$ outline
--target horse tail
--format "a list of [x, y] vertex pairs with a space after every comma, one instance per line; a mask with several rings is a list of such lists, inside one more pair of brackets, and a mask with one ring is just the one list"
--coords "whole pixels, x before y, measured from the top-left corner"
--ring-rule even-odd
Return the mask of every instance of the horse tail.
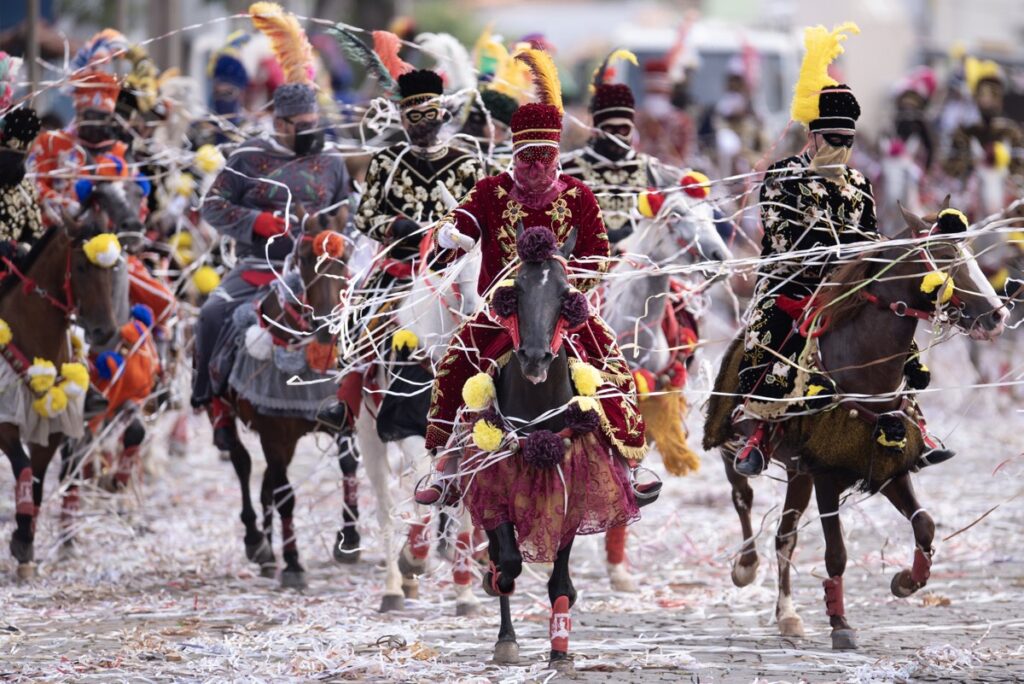
[[718, 374], [715, 381], [712, 394], [708, 401], [702, 446], [707, 451], [722, 445], [731, 439], [734, 433], [731, 416], [738, 401], [739, 369], [742, 356], [743, 331], [741, 331], [730, 345], [722, 358]]

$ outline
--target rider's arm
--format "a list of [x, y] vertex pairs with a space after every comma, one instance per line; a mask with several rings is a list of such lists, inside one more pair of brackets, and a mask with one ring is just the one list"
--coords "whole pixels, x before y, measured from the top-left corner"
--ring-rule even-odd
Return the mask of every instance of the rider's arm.
[[759, 196], [760, 213], [763, 232], [762, 243], [762, 256], [767, 256], [796, 249], [800, 236], [807, 231], [803, 225], [804, 218], [797, 208], [799, 204], [799, 186], [802, 181], [802, 171], [797, 168], [790, 169], [790, 161], [784, 160], [771, 166], [766, 172]]
[[386, 199], [385, 186], [395, 159], [381, 151], [372, 157], [368, 167], [365, 182], [365, 190], [355, 213], [353, 224], [357, 230], [385, 245], [390, 243], [392, 222], [399, 217], [388, 211]]
[[[569, 261], [570, 275], [574, 276], [573, 285], [581, 291], [588, 291], [599, 283], [600, 277], [608, 268], [610, 256], [610, 246], [607, 233], [597, 201], [592, 192], [581, 183], [577, 186], [580, 190], [579, 197], [571, 222], [577, 229], [576, 243]], [[594, 277], [585, 277], [582, 272], [592, 272]]]
[[438, 221], [436, 230], [434, 231], [432, 248], [433, 260], [443, 263], [449, 263], [468, 247], [470, 242], [478, 242], [486, 225], [485, 211], [479, 199], [495, 191], [488, 189], [492, 183], [488, 177], [477, 183], [462, 200], [460, 204]]
[[262, 220], [260, 210], [243, 206], [241, 202], [246, 190], [252, 182], [240, 169], [240, 157], [236, 154], [230, 158], [213, 183], [202, 204], [202, 218], [222, 235], [233, 239], [242, 244], [252, 244], [259, 235], [257, 231], [257, 221], [267, 222], [266, 216]]

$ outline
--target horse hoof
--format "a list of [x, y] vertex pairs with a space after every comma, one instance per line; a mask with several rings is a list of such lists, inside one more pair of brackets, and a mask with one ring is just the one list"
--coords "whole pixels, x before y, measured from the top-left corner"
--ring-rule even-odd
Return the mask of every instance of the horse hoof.
[[10, 551], [12, 556], [21, 564], [26, 564], [34, 561], [34, 541], [25, 541], [13, 535], [10, 542]]
[[576, 668], [572, 659], [568, 657], [554, 659], [549, 661], [549, 668], [555, 671], [560, 678], [573, 679], [577, 678]]
[[915, 587], [910, 570], [905, 569], [895, 574], [892, 579], [890, 587], [893, 595], [900, 598], [905, 598], [910, 596], [917, 591], [919, 587]]
[[402, 588], [403, 594], [406, 599], [418, 600], [419, 596], [419, 582], [414, 580], [414, 581], [407, 583], [403, 581]]
[[801, 617], [795, 615], [782, 618], [778, 621], [779, 632], [781, 636], [786, 637], [799, 638], [803, 638], [805, 635], [804, 625]]
[[517, 664], [519, 661], [519, 647], [517, 641], [500, 641], [495, 644], [493, 662], [497, 664]]
[[636, 584], [623, 563], [618, 564], [609, 564], [608, 568], [610, 584], [612, 589], [617, 592], [628, 593], [634, 593], [638, 590]]
[[264, 578], [268, 578], [272, 579], [277, 576], [277, 566], [275, 562], [271, 562], [267, 563], [261, 564], [260, 571], [260, 576]]
[[851, 628], [833, 629], [831, 636], [833, 650], [856, 650], [858, 647], [855, 630]]
[[480, 608], [478, 603], [467, 602], [457, 603], [456, 604], [456, 609], [455, 613], [456, 617], [474, 617], [478, 615]]
[[385, 594], [382, 598], [381, 604], [379, 612], [384, 613], [394, 611], [403, 610], [405, 598], [404, 595], [399, 595]]
[[733, 565], [731, 573], [732, 580], [735, 586], [742, 587], [750, 585], [756, 578], [757, 572], [759, 565], [759, 558], [751, 565], [743, 565], [737, 560]]
[[26, 562], [22, 563], [19, 563], [16, 570], [16, 576], [19, 581], [28, 581], [34, 579], [37, 575], [37, 565], [33, 562]]
[[272, 547], [265, 537], [255, 544], [245, 543], [245, 550], [247, 559], [254, 563], [264, 566], [270, 564], [276, 564]]
[[294, 570], [286, 569], [281, 573], [280, 586], [285, 589], [291, 588], [298, 589], [306, 589], [308, 585], [306, 579], [306, 573], [301, 570]]

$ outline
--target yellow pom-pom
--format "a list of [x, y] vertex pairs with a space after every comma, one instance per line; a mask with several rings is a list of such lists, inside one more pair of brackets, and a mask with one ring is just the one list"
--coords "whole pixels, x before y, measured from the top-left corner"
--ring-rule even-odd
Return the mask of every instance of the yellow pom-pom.
[[484, 451], [492, 452], [497, 450], [501, 445], [504, 435], [503, 431], [499, 428], [493, 425], [488, 421], [481, 419], [474, 424], [472, 435], [472, 440], [476, 447]]
[[1003, 288], [1009, 278], [1009, 271], [1007, 267], [1003, 267], [993, 275], [989, 277], [989, 281], [993, 288], [998, 291]]
[[83, 335], [80, 328], [76, 326], [70, 332], [70, 341], [73, 359], [84, 359], [85, 357], [87, 346]]
[[462, 398], [467, 408], [472, 411], [480, 411], [487, 407], [493, 400], [495, 396], [495, 388], [493, 380], [487, 373], [481, 372], [468, 379], [462, 389]]
[[33, 402], [33, 409], [40, 415], [46, 418], [52, 418], [60, 414], [66, 409], [68, 402], [67, 396], [63, 390], [58, 387], [51, 387], [40, 397]]
[[405, 329], [400, 329], [393, 334], [392, 341], [392, 349], [399, 352], [406, 350], [412, 351], [418, 347], [419, 341], [417, 335], [412, 331]]
[[175, 190], [178, 195], [185, 197], [190, 197], [194, 191], [196, 186], [196, 182], [194, 177], [191, 173], [183, 172], [179, 174]]
[[86, 255], [90, 262], [103, 268], [111, 268], [116, 264], [121, 254], [121, 246], [116, 235], [109, 233], [103, 233], [91, 239], [84, 244], [83, 248]]
[[599, 409], [599, 403], [594, 397], [588, 396], [578, 396], [573, 398], [572, 403], [575, 403], [579, 409], [585, 412], [590, 411], [595, 411]]
[[653, 218], [656, 213], [651, 206], [650, 193], [646, 192], [643, 192], [638, 195], [637, 204], [640, 214], [646, 218]]
[[940, 271], [932, 271], [924, 276], [920, 288], [921, 292], [928, 294], [933, 294], [941, 285], [942, 289], [938, 296], [938, 301], [942, 303], [947, 303], [952, 297], [954, 290], [954, 285], [952, 280], [949, 275]]
[[993, 146], [993, 163], [995, 168], [999, 170], [1005, 170], [1009, 168], [1011, 157], [1011, 153], [1009, 148], [1003, 141], [996, 141]]
[[211, 144], [207, 144], [202, 146], [197, 150], [194, 161], [196, 167], [205, 174], [216, 172], [224, 165], [225, 160], [223, 155], [217, 147]]
[[31, 389], [37, 394], [43, 394], [53, 387], [57, 374], [56, 368], [52, 362], [39, 358], [35, 358], [32, 364], [26, 372]]
[[179, 232], [172, 236], [168, 240], [168, 244], [173, 251], [178, 262], [185, 267], [191, 264], [194, 259], [194, 254], [192, 250], [193, 240], [192, 235], [187, 232]]
[[192, 281], [199, 293], [203, 295], [207, 295], [214, 291], [220, 284], [220, 277], [216, 270], [210, 266], [202, 266], [193, 274]]
[[89, 386], [90, 380], [88, 369], [82, 363], [62, 363], [60, 374], [64, 380], [60, 385], [64, 392], [70, 396], [75, 397], [83, 395]]
[[572, 379], [578, 393], [583, 396], [591, 396], [596, 394], [599, 386], [603, 383], [603, 379], [599, 371], [591, 365], [584, 363], [574, 364], [572, 371]]
[[8, 323], [2, 319], [0, 319], [0, 346], [9, 344], [13, 338], [13, 334]]
[[649, 394], [652, 388], [649, 385], [646, 374], [640, 371], [635, 371], [633, 374], [634, 382], [636, 389], [638, 395], [644, 395]]
[[816, 396], [827, 389], [823, 386], [814, 384], [808, 386], [805, 396], [812, 397]]

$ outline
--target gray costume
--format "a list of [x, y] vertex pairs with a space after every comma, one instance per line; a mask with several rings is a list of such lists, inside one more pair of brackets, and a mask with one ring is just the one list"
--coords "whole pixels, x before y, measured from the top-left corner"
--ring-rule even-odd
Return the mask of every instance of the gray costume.
[[[350, 184], [343, 157], [339, 154], [329, 153], [300, 156], [272, 140], [260, 138], [246, 141], [230, 157], [207, 194], [202, 207], [203, 218], [221, 234], [235, 240], [238, 263], [202, 307], [196, 331], [192, 401], [193, 406], [204, 406], [214, 397], [208, 367], [223, 328], [229, 327], [234, 309], [255, 297], [272, 264], [279, 272], [285, 259], [292, 251], [295, 242], [286, 233], [269, 240], [253, 232], [254, 223], [261, 212], [278, 212], [283, 216], [286, 206], [293, 212], [299, 203], [310, 213], [326, 210], [333, 215], [348, 196]], [[298, 226], [289, 225], [290, 230], [298, 230]]]

